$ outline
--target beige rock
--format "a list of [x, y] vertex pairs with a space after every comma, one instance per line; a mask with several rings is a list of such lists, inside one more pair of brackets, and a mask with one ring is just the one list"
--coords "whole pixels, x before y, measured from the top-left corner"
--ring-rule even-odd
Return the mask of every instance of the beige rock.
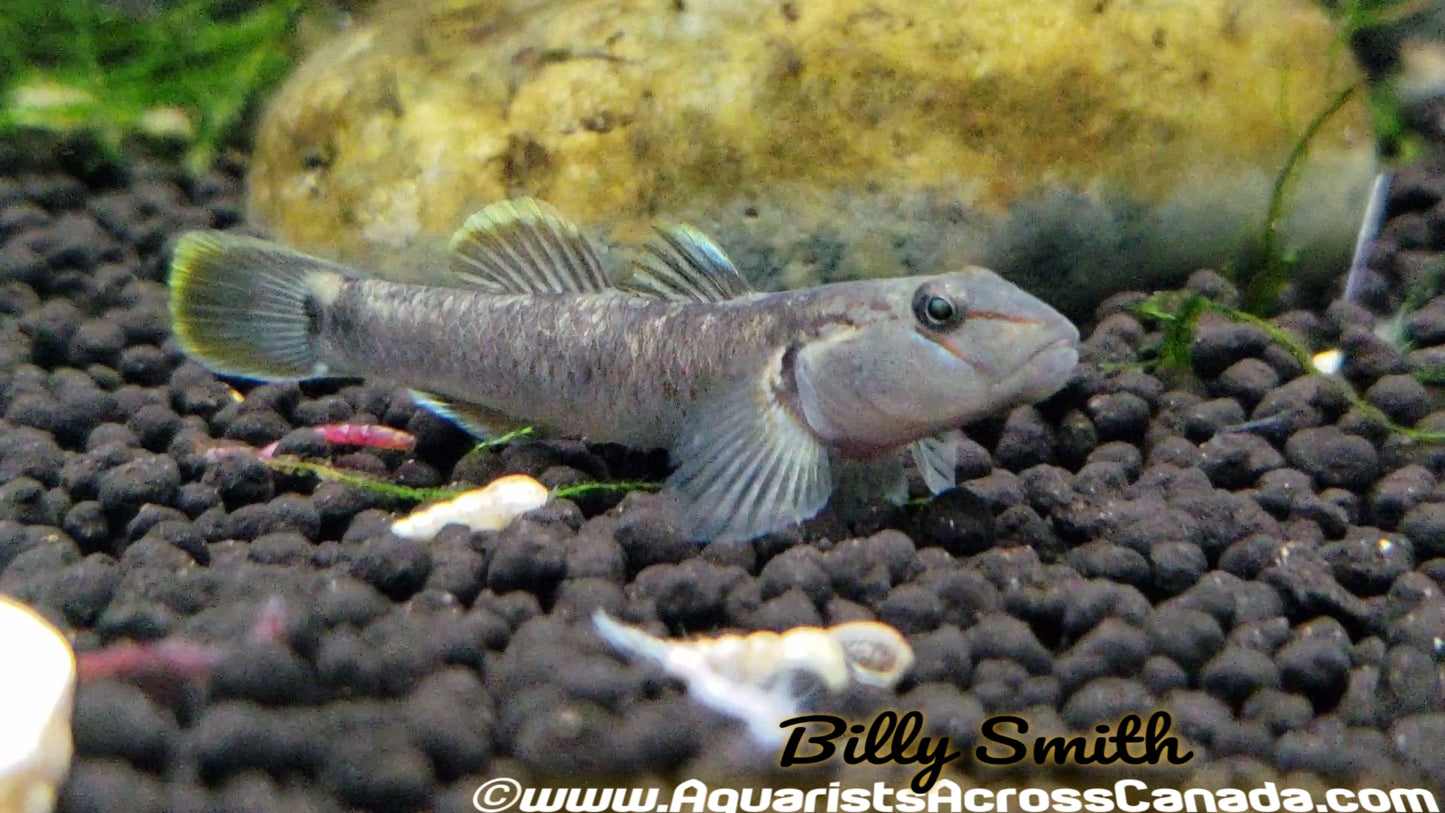
[[[274, 99], [260, 127], [250, 183], [253, 215], [282, 241], [413, 279], [469, 212], [507, 196], [535, 195], [616, 239], [637, 240], [654, 217], [689, 221], [712, 233], [764, 288], [949, 268], [981, 260], [1064, 303], [1081, 306], [1122, 285], [1178, 279], [1197, 267], [1236, 260], [1257, 240], [1277, 169], [1308, 123], [1358, 76], [1328, 20], [1312, 0], [975, 0], [952, 3], [876, 0], [417, 0], [383, 9], [311, 56]], [[1333, 117], [1313, 143], [1286, 230], [1303, 266], [1336, 271], [1346, 256], [1373, 163], [1367, 113], [1354, 101]]]

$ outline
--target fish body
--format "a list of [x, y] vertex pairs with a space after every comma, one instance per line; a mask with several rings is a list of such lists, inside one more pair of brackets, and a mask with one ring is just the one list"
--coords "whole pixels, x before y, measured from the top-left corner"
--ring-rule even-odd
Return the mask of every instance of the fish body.
[[670, 447], [689, 411], [711, 386], [760, 363], [760, 351], [779, 342], [787, 331], [762, 300], [709, 304], [668, 302], [611, 293], [506, 295], [367, 280], [348, 287], [336, 303], [338, 317], [325, 363], [333, 370], [365, 370], [368, 376], [407, 383], [413, 370], [427, 370], [427, 389], [472, 404], [484, 405], [503, 416], [512, 416], [552, 431], [645, 449]]
[[581, 232], [543, 203], [525, 200], [495, 204], [472, 218], [453, 241], [455, 286], [420, 286], [381, 280], [262, 241], [217, 233], [192, 233], [179, 242], [173, 263], [171, 307], [177, 334], [188, 352], [218, 372], [271, 380], [357, 375], [413, 388], [420, 402], [484, 436], [522, 425], [643, 449], [668, 448], [677, 467], [667, 487], [685, 505], [687, 530], [697, 538], [750, 538], [815, 515], [830, 499], [907, 498], [901, 455], [911, 452], [931, 490], [952, 487], [957, 426], [985, 415], [1046, 397], [1064, 385], [1077, 361], [1078, 330], [1054, 310], [991, 272], [976, 267], [942, 275], [851, 282], [770, 294], [753, 292], [717, 245], [688, 227], [666, 229], [640, 253], [627, 277], [612, 279]]

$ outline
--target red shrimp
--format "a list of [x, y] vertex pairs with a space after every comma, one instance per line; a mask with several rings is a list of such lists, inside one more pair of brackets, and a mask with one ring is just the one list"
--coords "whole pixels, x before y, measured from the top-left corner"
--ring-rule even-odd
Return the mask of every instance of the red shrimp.
[[[179, 636], [173, 636], [162, 640], [138, 643], [127, 641], [111, 644], [96, 650], [80, 652], [76, 657], [78, 678], [83, 682], [106, 678], [136, 681], [160, 689], [168, 685], [202, 681], [208, 678], [228, 649], [224, 646], [199, 642]], [[248, 637], [252, 643], [284, 643], [287, 620], [286, 608], [278, 597], [271, 596], [260, 608]]]
[[317, 426], [312, 428], [327, 442], [335, 444], [404, 451], [412, 451], [416, 444], [416, 438], [407, 432], [382, 425], [372, 424], [348, 424], [344, 423]]

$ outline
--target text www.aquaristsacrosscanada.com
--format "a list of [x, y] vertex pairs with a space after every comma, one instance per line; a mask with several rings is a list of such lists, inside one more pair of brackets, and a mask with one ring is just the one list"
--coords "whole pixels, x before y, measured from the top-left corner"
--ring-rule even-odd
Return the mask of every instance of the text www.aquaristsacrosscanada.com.
[[945, 778], [924, 795], [883, 783], [845, 788], [838, 782], [811, 789], [779, 788], [710, 788], [700, 780], [687, 780], [669, 792], [653, 788], [525, 788], [514, 778], [497, 778], [478, 786], [472, 797], [473, 807], [482, 813], [553, 811], [572, 813], [615, 811], [622, 813], [752, 813], [756, 811], [794, 811], [798, 813], [912, 813], [952, 811], [996, 813], [1056, 811], [1060, 813], [1142, 813], [1146, 811], [1298, 811], [1302, 813], [1440, 813], [1434, 793], [1424, 789], [1330, 789], [1317, 799], [1306, 790], [1267, 783], [1252, 789], [1199, 789], [1151, 788], [1143, 780], [1121, 779], [1111, 786], [1085, 789], [1061, 788], [965, 788]]

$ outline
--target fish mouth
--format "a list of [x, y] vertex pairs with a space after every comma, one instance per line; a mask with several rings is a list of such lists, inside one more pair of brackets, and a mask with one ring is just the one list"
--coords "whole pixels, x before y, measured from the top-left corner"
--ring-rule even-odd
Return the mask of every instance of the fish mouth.
[[1072, 350], [1077, 358], [1077, 354], [1076, 339], [1066, 336], [1062, 336], [1057, 339], [1040, 346], [1028, 355], [1024, 361], [1031, 362], [1046, 354], [1062, 349]]
[[[1057, 355], [1059, 364], [1066, 371], [1071, 370], [1078, 362], [1077, 336], [1064, 335], [1040, 346], [1028, 354], [1020, 364], [1020, 368], [1030, 368], [1036, 366], [1041, 358], [1054, 363], [1053, 355]], [[993, 367], [965, 353], [945, 337], [939, 336], [920, 330], [919, 335], [937, 345], [953, 356], [971, 367], [977, 373], [985, 375], [996, 375], [998, 371]]]
[[1066, 384], [1079, 361], [1079, 351], [1076, 343], [1068, 337], [1062, 337], [1038, 348], [1030, 354], [1016, 375], [1032, 379], [1034, 385], [1029, 387], [1028, 398], [1030, 402], [1045, 398], [1062, 388]]

